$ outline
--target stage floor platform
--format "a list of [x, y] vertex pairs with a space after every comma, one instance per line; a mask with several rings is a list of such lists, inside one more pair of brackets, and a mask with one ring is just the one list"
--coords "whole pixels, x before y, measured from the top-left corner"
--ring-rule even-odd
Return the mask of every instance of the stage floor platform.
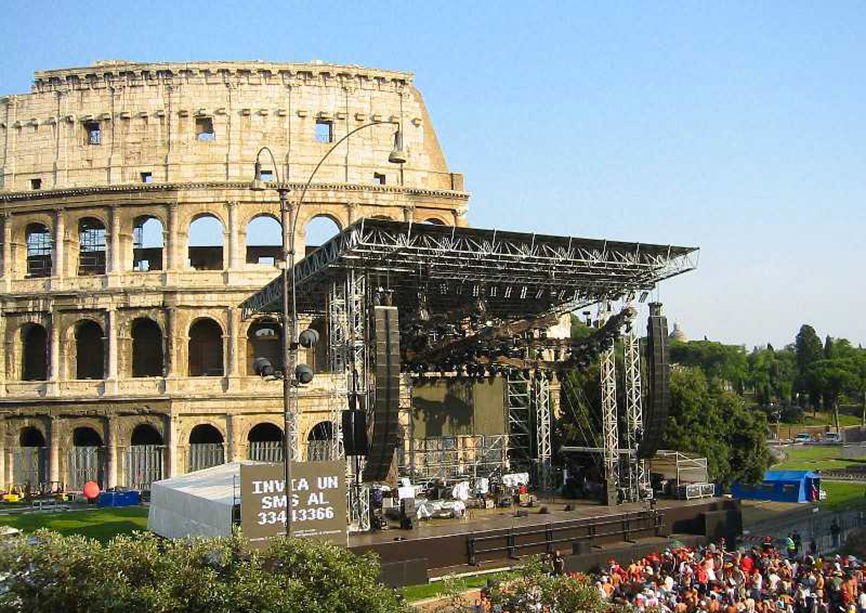
[[[373, 551], [379, 555], [383, 566], [423, 560], [429, 574], [435, 575], [452, 570], [459, 571], [471, 568], [506, 565], [528, 555], [548, 553], [557, 550], [565, 554], [579, 553], [585, 556], [600, 554], [611, 546], [631, 545], [655, 538], [662, 544], [675, 535], [707, 537], [708, 531], [707, 514], [724, 515], [732, 513], [739, 517], [739, 501], [722, 498], [707, 498], [690, 501], [658, 500], [654, 514], [645, 503], [626, 504], [611, 508], [594, 502], [557, 499], [540, 501], [536, 507], [519, 509], [529, 511], [526, 516], [516, 517], [516, 508], [482, 510], [472, 508], [468, 517], [457, 519], [427, 520], [419, 522], [413, 530], [393, 529], [349, 536], [349, 548], [358, 553]], [[711, 536], [719, 535], [715, 520]], [[739, 532], [738, 527], [728, 528], [728, 533]], [[547, 513], [538, 513], [542, 507], [547, 507]], [[572, 505], [572, 510], [565, 511], [566, 505]]]

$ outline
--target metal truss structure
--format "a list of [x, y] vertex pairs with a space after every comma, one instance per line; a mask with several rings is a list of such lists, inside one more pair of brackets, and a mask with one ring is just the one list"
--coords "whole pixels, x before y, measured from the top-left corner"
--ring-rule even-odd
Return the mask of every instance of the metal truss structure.
[[[426, 293], [430, 311], [436, 313], [465, 305], [480, 297], [487, 298], [489, 313], [506, 317], [525, 317], [549, 312], [564, 313], [608, 299], [612, 300], [640, 290], [650, 290], [660, 281], [696, 268], [698, 250], [693, 248], [433, 225], [364, 218], [349, 226], [296, 265], [297, 304], [302, 312], [323, 312], [330, 283], [348, 270], [361, 270], [374, 282], [393, 291], [393, 305], [410, 312], [417, 310], [419, 293]], [[246, 318], [257, 311], [279, 310], [282, 289], [278, 278], [241, 304]]]
[[[602, 422], [603, 460], [607, 499], [608, 506], [613, 506], [617, 504], [620, 484], [619, 445], [617, 406], [616, 375], [614, 349], [614, 342], [600, 354], [600, 379]], [[603, 302], [599, 309], [599, 321], [603, 323], [609, 315], [607, 302]]]
[[508, 429], [508, 447], [507, 454], [511, 470], [529, 470], [534, 458], [532, 428], [532, 382], [529, 375], [521, 371], [515, 371], [506, 378], [506, 405]]
[[624, 363], [624, 382], [626, 417], [625, 448], [629, 451], [625, 468], [625, 488], [627, 501], [634, 502], [642, 500], [646, 493], [651, 491], [648, 474], [644, 460], [638, 458], [637, 453], [643, 429], [642, 393], [639, 342], [633, 330], [629, 328], [622, 338]]
[[466, 479], [501, 477], [507, 464], [507, 435], [468, 435], [464, 436], [420, 438], [422, 439], [409, 438], [404, 440], [399, 455], [398, 464], [399, 476], [408, 478], [415, 482], [439, 479], [447, 482]]
[[549, 382], [544, 376], [537, 374], [533, 379], [533, 396], [534, 412], [536, 419], [537, 456], [538, 475], [537, 476], [538, 486], [541, 491], [550, 492], [553, 488], [552, 453], [552, 439], [550, 389]]
[[[295, 265], [296, 302], [300, 313], [328, 316], [330, 363], [332, 372], [346, 372], [346, 387], [337, 386], [332, 413], [336, 439], [339, 427], [336, 410], [355, 388], [362, 397], [364, 409], [372, 406], [366, 334], [366, 310], [374, 304], [386, 304], [400, 308], [401, 349], [419, 338], [427, 342], [424, 356], [432, 355], [441, 368], [473, 361], [470, 376], [506, 375], [507, 438], [503, 439], [503, 467], [517, 471], [537, 466], [542, 487], [550, 483], [551, 439], [550, 372], [559, 357], [546, 361], [526, 355], [524, 360], [502, 355], [495, 364], [483, 351], [485, 342], [513, 338], [526, 339], [525, 347], [571, 353], [571, 361], [579, 368], [582, 356], [602, 352], [603, 428], [604, 459], [609, 479], [608, 495], [616, 502], [620, 480], [613, 338], [606, 329], [589, 347], [577, 346], [567, 340], [547, 339], [544, 333], [561, 315], [597, 303], [620, 300], [641, 291], [650, 291], [661, 281], [696, 268], [699, 250], [692, 248], [422, 224], [362, 218]], [[245, 319], [258, 312], [282, 310], [282, 285], [278, 277], [241, 305]], [[365, 485], [353, 484], [352, 516], [356, 525], [369, 524], [369, 515], [363, 512]], [[425, 461], [432, 470], [453, 470], [459, 461], [438, 468], [436, 461]], [[629, 432], [636, 437], [638, 421], [632, 421]], [[610, 314], [610, 328], [623, 325]], [[632, 404], [632, 418], [638, 416], [639, 404]], [[640, 390], [626, 384], [627, 391], [640, 395]], [[408, 455], [417, 461], [418, 449]], [[460, 341], [472, 334], [472, 341]]]

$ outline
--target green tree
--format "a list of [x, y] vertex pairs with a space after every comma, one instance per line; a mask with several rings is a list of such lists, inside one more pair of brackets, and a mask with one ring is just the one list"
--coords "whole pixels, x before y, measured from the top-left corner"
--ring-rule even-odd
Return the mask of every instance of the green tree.
[[825, 410], [833, 410], [835, 426], [838, 433], [840, 431], [839, 418], [839, 406], [840, 398], [844, 393], [857, 392], [860, 383], [858, 363], [852, 359], [824, 359], [812, 363], [807, 374], [807, 379], [815, 388], [819, 389], [825, 402]]
[[678, 342], [671, 343], [670, 354], [671, 362], [678, 365], [701, 368], [708, 380], [720, 381], [739, 393], [743, 392], [748, 376], [748, 363], [745, 350], [742, 346], [728, 345], [711, 341], [692, 341], [684, 343]]
[[807, 396], [813, 409], [817, 412], [817, 407], [820, 400], [820, 388], [816, 387], [813, 380], [808, 375], [811, 365], [815, 362], [824, 358], [823, 346], [816, 332], [811, 326], [804, 324], [800, 329], [795, 340], [795, 347], [797, 366], [797, 391]]

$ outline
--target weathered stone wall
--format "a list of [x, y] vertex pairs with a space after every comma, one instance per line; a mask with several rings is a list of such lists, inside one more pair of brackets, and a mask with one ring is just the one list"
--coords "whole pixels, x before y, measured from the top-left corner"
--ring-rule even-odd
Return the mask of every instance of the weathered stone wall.
[[[55, 488], [68, 482], [75, 428], [89, 428], [100, 437], [105, 459], [104, 487], [128, 483], [124, 458], [136, 426], [151, 425], [163, 444], [163, 476], [185, 472], [190, 466], [190, 434], [196, 425], [209, 424], [220, 434], [226, 460], [247, 458], [251, 428], [264, 422], [282, 427], [281, 384], [250, 375], [250, 322], [242, 319], [239, 304], [278, 274], [280, 264], [251, 263], [247, 257], [249, 223], [261, 215], [280, 220], [279, 202], [275, 191], [254, 192], [249, 189], [256, 152], [265, 144], [275, 153], [276, 169], [266, 153], [262, 164], [292, 184], [294, 200], [314, 166], [332, 145], [315, 139], [316, 120], [332, 122], [334, 141], [366, 122], [400, 121], [409, 162], [389, 165], [394, 125], [375, 125], [354, 135], [327, 158], [301, 208], [295, 239], [303, 255], [307, 222], [325, 215], [342, 228], [365, 216], [466, 226], [467, 195], [461, 175], [450, 174], [419, 92], [412, 85], [412, 74], [341, 66], [251, 63], [137, 64], [108, 62], [87, 68], [39, 72], [31, 93], [0, 98], [0, 444], [0, 487], [15, 484], [15, 464], [25, 428], [34, 428], [45, 441], [47, 478]], [[302, 457], [312, 428], [335, 415], [334, 389], [345, 386], [345, 375], [328, 375], [322, 355], [306, 358], [317, 366], [318, 376], [301, 397], [298, 431]], [[189, 261], [189, 224], [206, 214], [222, 224], [222, 257], [213, 270], [196, 270]], [[162, 269], [143, 271], [134, 269], [134, 226], [141, 217], [155, 217], [163, 226]], [[215, 322], [214, 351], [222, 350], [221, 374], [191, 376], [190, 331], [203, 318]], [[137, 320], [150, 320], [159, 332], [160, 369], [149, 376], [133, 376], [136, 339], [132, 327]], [[84, 219], [98, 220], [105, 228], [104, 273], [81, 274], [82, 249], [79, 222]], [[40, 273], [28, 256], [28, 227], [43, 226], [49, 255]], [[35, 347], [43, 353], [44, 377], [25, 376]], [[196, 139], [196, 118], [208, 118], [214, 127], [213, 140]], [[95, 361], [101, 377], [77, 378], [80, 360]], [[99, 327], [86, 343], [78, 337], [87, 321]], [[86, 125], [99, 123], [99, 144], [90, 144]], [[28, 336], [36, 327], [44, 332], [44, 348]], [[385, 175], [385, 185], [374, 182], [374, 173]]]

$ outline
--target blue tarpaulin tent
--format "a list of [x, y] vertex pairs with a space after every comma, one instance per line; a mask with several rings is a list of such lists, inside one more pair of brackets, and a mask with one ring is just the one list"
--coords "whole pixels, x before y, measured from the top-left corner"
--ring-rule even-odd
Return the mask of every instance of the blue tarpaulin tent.
[[790, 471], [766, 471], [762, 483], [755, 485], [748, 485], [734, 482], [731, 489], [734, 498], [741, 499], [763, 500], [789, 502], [798, 502], [817, 501], [820, 488], [820, 475], [810, 471]]

